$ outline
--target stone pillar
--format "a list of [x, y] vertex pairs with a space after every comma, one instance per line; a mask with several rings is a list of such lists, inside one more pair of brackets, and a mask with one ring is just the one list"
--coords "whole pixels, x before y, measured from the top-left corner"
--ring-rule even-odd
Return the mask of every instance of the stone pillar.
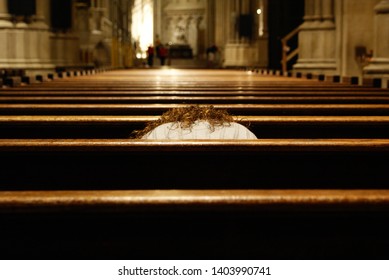
[[262, 10], [261, 14], [256, 16], [258, 16], [258, 34], [254, 36], [257, 37], [258, 35], [258, 48], [259, 56], [258, 67], [263, 68], [267, 68], [268, 66], [268, 38], [269, 40], [268, 31], [268, 18], [267, 20], [268, 15], [267, 10], [268, 12], [268, 0], [260, 0], [257, 2], [258, 6], [256, 6]]
[[261, 29], [258, 31], [260, 31], [258, 35], [267, 39], [268, 39], [268, 11], [268, 0], [259, 0], [258, 3], [258, 8], [262, 9], [261, 10], [261, 14], [259, 16], [259, 24], [258, 28]]
[[321, 21], [321, 14], [322, 8], [321, 4], [322, 0], [313, 0], [313, 11], [312, 20], [317, 22], [315, 23], [317, 23]]
[[312, 56], [312, 33], [314, 17], [314, 0], [305, 0], [305, 12], [304, 21], [302, 25], [300, 26], [300, 30], [298, 35], [299, 47], [299, 56], [297, 64], [293, 67], [298, 68], [302, 68], [305, 64]]
[[[233, 26], [233, 36], [228, 42], [225, 46], [224, 63], [224, 67], [232, 67], [241, 66], [254, 67], [259, 66], [259, 55], [260, 55], [258, 35], [248, 38], [240, 37], [237, 26], [237, 20], [240, 15], [245, 14], [249, 14], [253, 17], [256, 13], [257, 7], [253, 10], [252, 10], [258, 2], [255, 0], [233, 0], [230, 11], [236, 17], [230, 16], [234, 19], [231, 25]], [[264, 11], [265, 13], [268, 11]]]
[[4, 68], [8, 68], [9, 66], [9, 59], [11, 54], [12, 48], [12, 37], [13, 37], [11, 33], [14, 26], [12, 22], [10, 20], [12, 15], [8, 14], [7, 0], [0, 0], [0, 65]]
[[322, 7], [321, 4], [321, 0], [313, 0], [313, 11], [312, 20], [311, 31], [310, 36], [312, 37], [311, 42], [312, 46], [311, 53], [311, 58], [314, 62], [314, 60], [318, 60], [322, 51], [323, 45], [323, 37], [320, 31], [321, 23], [321, 11]]
[[[66, 16], [68, 16], [70, 20], [70, 26], [66, 26], [66, 31], [65, 29], [57, 32], [52, 35], [50, 39], [51, 41], [51, 48], [54, 58], [54, 62], [56, 66], [65, 67], [72, 67], [79, 66], [80, 56], [80, 39], [75, 29], [76, 23], [75, 10], [73, 9], [68, 10], [68, 7], [66, 6], [66, 2], [62, 2], [67, 11]], [[72, 4], [76, 1], [71, 1]], [[60, 3], [62, 1], [55, 1]], [[59, 5], [59, 10], [61, 7]]]
[[36, 15], [33, 17], [34, 21], [30, 25], [30, 37], [31, 41], [30, 48], [30, 52], [32, 61], [37, 68], [47, 69], [49, 70], [54, 68], [54, 65], [52, 63], [50, 43], [50, 32], [49, 28], [50, 8], [50, 0], [36, 0]]
[[307, 24], [314, 20], [314, 4], [315, 4], [313, 0], [305, 0], [305, 9], [304, 24]]
[[[154, 0], [153, 4], [154, 6], [154, 27], [153, 25], [154, 31], [154, 46], [157, 42], [157, 37], [158, 35], [158, 40], [163, 40], [164, 36], [163, 35], [162, 28], [163, 24], [162, 19], [162, 1], [156, 0]], [[165, 42], [160, 42], [163, 43], [167, 43]]]
[[15, 25], [15, 27], [12, 31], [14, 40], [12, 45], [14, 49], [13, 54], [11, 57], [10, 61], [14, 68], [23, 68], [25, 69], [30, 67], [29, 63], [30, 53], [30, 30], [28, 25], [23, 21], [24, 17], [20, 17]]
[[295, 71], [306, 72], [334, 74], [337, 70], [336, 61], [336, 31], [334, 11], [334, 0], [305, 0], [305, 10], [304, 23], [300, 26], [299, 39], [299, 57], [297, 62], [293, 67]]
[[333, 0], [322, 0], [322, 18], [323, 22], [329, 23], [332, 27], [333, 26], [334, 16], [334, 4]]
[[8, 14], [7, 0], [0, 0], [0, 28], [8, 28], [13, 27], [13, 25], [11, 21], [10, 22], [11, 17], [12, 16]]
[[192, 47], [193, 55], [196, 56], [198, 55], [199, 43], [199, 26], [200, 22], [202, 19], [202, 17], [198, 15], [194, 15], [189, 18], [188, 29], [188, 42], [191, 47]]
[[207, 2], [206, 13], [206, 17], [205, 19], [207, 27], [207, 31], [205, 39], [204, 44], [206, 48], [210, 46], [215, 44], [215, 21], [216, 19], [215, 0], [210, 0]]
[[335, 31], [336, 29], [334, 19], [335, 19], [334, 14], [334, 0], [322, 0], [322, 21], [321, 26], [323, 37], [323, 44], [322, 53], [323, 63], [326, 64], [328, 68], [336, 69], [336, 53], [335, 49], [336, 43], [336, 36]]
[[34, 27], [39, 27], [43, 29], [47, 29], [49, 28], [48, 23], [49, 22], [47, 18], [45, 17], [49, 16], [50, 12], [49, 13], [50, 5], [50, 4], [48, 0], [36, 0], [36, 14], [35, 18]]
[[389, 0], [383, 0], [376, 5], [374, 9], [375, 10], [374, 29], [374, 42], [373, 57], [371, 60], [369, 65], [364, 68], [364, 74], [368, 75], [380, 77], [389, 77], [389, 18]]
[[240, 10], [241, 14], [246, 14], [250, 13], [250, 0], [241, 0]]
[[228, 36], [230, 27], [229, 23], [231, 19], [230, 20], [230, 15], [228, 11], [228, 8], [230, 1], [224, 0], [215, 0], [215, 10], [216, 14], [214, 15], [209, 15], [214, 17], [215, 19], [215, 25], [214, 32], [215, 36], [214, 38], [214, 42], [222, 52], [225, 42], [228, 40]]
[[234, 43], [238, 41], [237, 23], [238, 19], [239, 13], [236, 0], [230, 0], [228, 8], [229, 8], [229, 17], [230, 21], [229, 24], [230, 28], [228, 36], [228, 40], [230, 43]]

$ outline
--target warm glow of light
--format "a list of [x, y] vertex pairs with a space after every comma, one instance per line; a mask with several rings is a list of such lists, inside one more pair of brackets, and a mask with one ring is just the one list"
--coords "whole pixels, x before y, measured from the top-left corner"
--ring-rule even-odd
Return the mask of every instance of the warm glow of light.
[[258, 36], [261, 37], [264, 35], [264, 19], [263, 15], [262, 8], [258, 8], [257, 10], [258, 18]]
[[131, 28], [133, 39], [138, 45], [139, 48], [142, 53], [146, 51], [149, 45], [153, 45], [153, 0], [135, 0], [135, 2], [132, 11], [132, 28]]

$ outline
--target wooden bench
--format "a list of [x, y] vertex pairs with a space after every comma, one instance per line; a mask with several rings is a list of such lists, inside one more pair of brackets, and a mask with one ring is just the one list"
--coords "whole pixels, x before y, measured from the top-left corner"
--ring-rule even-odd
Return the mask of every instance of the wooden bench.
[[[215, 104], [213, 108], [227, 110], [230, 114], [237, 115], [272, 116], [297, 116], [301, 115], [314, 116], [389, 116], [389, 104], [275, 104]], [[30, 104], [0, 104], [0, 115], [96, 115], [122, 115], [126, 116], [135, 115], [160, 115], [170, 109], [174, 108], [187, 107], [189, 104], [174, 103], [170, 104]]]
[[15, 96], [9, 97], [0, 95], [0, 104], [23, 104], [27, 103], [34, 104], [56, 104], [60, 103], [65, 104], [147, 104], [168, 104], [172, 103], [193, 104], [389, 104], [389, 96], [328, 96], [270, 96], [236, 96], [232, 97], [220, 96], [136, 96], [124, 96], [126, 97], [116, 96], [91, 97], [85, 96], [46, 96], [42, 97], [38, 96]]
[[98, 191], [24, 191], [0, 192], [0, 220], [2, 227], [0, 238], [7, 241], [0, 244], [0, 257], [7, 259], [159, 259], [186, 259], [190, 258], [207, 259], [337, 259], [386, 259], [389, 246], [387, 225], [389, 200], [387, 190], [300, 190], [145, 190], [123, 191], [112, 190]]
[[58, 190], [129, 189], [278, 189], [389, 189], [389, 174], [387, 170], [389, 159], [389, 139], [319, 139], [315, 140], [303, 139], [273, 139], [230, 141], [153, 141], [86, 139], [9, 140], [0, 139], [0, 167], [2, 171], [0, 186], [5, 190], [35, 190], [54, 189]]
[[[259, 81], [237, 77], [234, 72], [208, 79], [210, 73], [186, 72], [186, 79], [145, 83], [144, 72], [120, 72], [58, 80], [23, 88], [0, 90], [0, 133], [2, 138], [26, 138], [22, 139], [0, 139], [0, 239], [0, 256], [4, 259], [165, 259], [356, 259], [387, 259], [389, 250], [387, 221], [389, 217], [389, 140], [387, 108], [389, 98], [386, 91], [325, 83], [286, 81], [270, 78]], [[213, 104], [243, 113], [245, 124], [251, 123], [251, 129], [257, 133], [259, 140], [221, 141], [145, 141], [124, 139], [135, 128], [141, 128], [164, 109], [179, 102]], [[275, 114], [315, 114], [319, 116], [255, 116], [259, 110]], [[114, 116], [112, 112], [125, 113], [130, 107], [135, 116]], [[108, 110], [105, 116], [84, 115]], [[337, 112], [340, 116], [320, 116]], [[72, 137], [84, 137], [90, 139], [72, 139]], [[76, 116], [65, 112], [79, 112]]]
[[0, 213], [13, 212], [80, 212], [96, 212], [100, 213], [131, 212], [176, 211], [216, 211], [220, 212], [235, 211], [288, 211], [295, 212], [338, 211], [351, 212], [356, 210], [363, 211], [376, 211], [389, 210], [389, 190], [376, 189], [360, 190], [333, 190], [329, 189], [277, 190], [234, 189], [216, 190], [187, 190], [183, 189], [173, 190], [143, 190], [103, 190], [81, 191], [77, 190], [57, 191], [0, 191]]
[[299, 90], [294, 89], [288, 90], [280, 90], [276, 88], [261, 91], [255, 90], [243, 90], [219, 87], [219, 88], [212, 90], [202, 89], [193, 90], [186, 88], [179, 88], [170, 90], [149, 88], [144, 90], [140, 89], [110, 89], [112, 90], [98, 88], [85, 90], [81, 89], [70, 90], [65, 88], [60, 88], [53, 90], [49, 89], [29, 90], [28, 91], [19, 89], [18, 91], [0, 91], [0, 96], [5, 97], [13, 97], [17, 96], [26, 97], [43, 97], [68, 96], [103, 97], [116, 96], [120, 97], [143, 96], [220, 96], [231, 97], [238, 96], [242, 97], [246, 96], [271, 97], [282, 96], [286, 97], [323, 96], [375, 96], [379, 97], [388, 95], [388, 90], [379, 90], [373, 91], [348, 89], [330, 90], [313, 89]]
[[[0, 138], [128, 138], [133, 130], [144, 128], [146, 123], [153, 120], [157, 120], [158, 116], [95, 116], [59, 115], [55, 116], [51, 115], [44, 116], [28, 115], [23, 116], [15, 115], [0, 115]], [[268, 138], [389, 138], [389, 116], [236, 116], [235, 118], [243, 124], [248, 126], [256, 134], [259, 139]]]
[[0, 238], [7, 241], [0, 244], [0, 257], [7, 259], [85, 259], [98, 258], [111, 259], [182, 258], [309, 259], [324, 258], [335, 259], [368, 258], [377, 259], [386, 258], [389, 247], [387, 221], [389, 217], [389, 175], [387, 171], [389, 155], [389, 140], [350, 140], [279, 140], [269, 139], [258, 141], [140, 141], [91, 139], [27, 140], [0, 140], [0, 187], [0, 222], [2, 226]]
[[[14, 92], [48, 90], [54, 91], [63, 89], [65, 87], [69, 90], [96, 91], [108, 91], [113, 90], [130, 91], [152, 91], [156, 90], [173, 91], [175, 90], [196, 92], [209, 90], [216, 91], [224, 90], [225, 92], [236, 91], [289, 91], [295, 92], [298, 91], [335, 91], [339, 90], [360, 92], [358, 91], [384, 92], [384, 90], [365, 86], [360, 86], [327, 82], [320, 82], [305, 80], [280, 77], [269, 78], [259, 77], [254, 77], [251, 79], [247, 79], [247, 75], [239, 73], [231, 78], [227, 74], [225, 80], [220, 80], [214, 79], [210, 76], [195, 76], [185, 79], [185, 78], [161, 80], [154, 76], [150, 76], [146, 81], [143, 76], [129, 75], [127, 77], [115, 76], [107, 76], [101, 75], [90, 77], [80, 77], [76, 78], [55, 80], [48, 83], [32, 85], [28, 87], [18, 88], [10, 88], [6, 91]], [[226, 71], [221, 71], [222, 75], [225, 75]]]
[[316, 91], [331, 92], [372, 92], [383, 93], [389, 90], [383, 89], [358, 86], [351, 86], [340, 84], [330, 84], [326, 85], [314, 83], [315, 84], [305, 84], [300, 82], [291, 84], [289, 83], [277, 83], [265, 84], [261, 82], [257, 84], [249, 83], [239, 83], [234, 82], [226, 83], [204, 83], [198, 82], [181, 84], [177, 82], [169, 84], [164, 84], [152, 82], [146, 83], [143, 82], [138, 84], [134, 83], [121, 83], [109, 81], [105, 81], [100, 83], [94, 81], [89, 84], [80, 84], [73, 80], [66, 83], [55, 83], [33, 84], [23, 87], [1, 89], [0, 92], [13, 93], [53, 92], [60, 91], [64, 91], [64, 87], [70, 91], [94, 92], [92, 91], [106, 92], [111, 90], [125, 92], [139, 92], [144, 91], [148, 92], [159, 91], [176, 91], [207, 92], [231, 92], [235, 91], [248, 92], [268, 92], [272, 91], [281, 92], [312, 92]]

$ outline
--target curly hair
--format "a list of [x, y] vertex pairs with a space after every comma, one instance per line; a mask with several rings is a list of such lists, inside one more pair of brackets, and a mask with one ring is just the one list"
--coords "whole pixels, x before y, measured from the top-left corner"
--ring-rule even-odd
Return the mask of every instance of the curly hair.
[[157, 127], [163, 124], [168, 123], [178, 123], [180, 128], [185, 129], [191, 129], [195, 122], [201, 120], [206, 121], [210, 124], [210, 128], [213, 132], [216, 126], [224, 126], [229, 124], [234, 121], [233, 117], [225, 110], [220, 109], [216, 109], [212, 106], [206, 106], [192, 105], [187, 107], [173, 108], [162, 114], [162, 115], [159, 119], [155, 121], [149, 122], [143, 130], [136, 130], [131, 134], [131, 138], [140, 139], [147, 134]]

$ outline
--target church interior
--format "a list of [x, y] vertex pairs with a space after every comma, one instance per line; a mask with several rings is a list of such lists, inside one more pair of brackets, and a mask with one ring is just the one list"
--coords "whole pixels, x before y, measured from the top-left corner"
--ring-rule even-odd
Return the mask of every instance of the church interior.
[[[0, 259], [7, 259], [294, 259], [389, 259], [389, 58], [389, 0], [23, 0], [0, 0], [0, 239]], [[171, 109], [192, 106], [206, 106], [229, 113], [234, 121], [247, 128], [258, 139], [135, 139], [132, 135]]]

